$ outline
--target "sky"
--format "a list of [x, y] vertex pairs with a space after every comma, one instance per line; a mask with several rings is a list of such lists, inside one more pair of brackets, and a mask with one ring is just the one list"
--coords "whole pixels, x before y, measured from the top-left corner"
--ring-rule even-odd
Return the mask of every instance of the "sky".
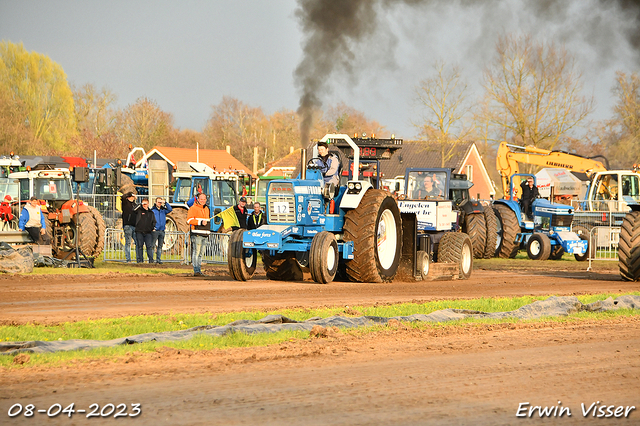
[[[45, 54], [63, 67], [70, 84], [78, 86], [90, 83], [98, 88], [107, 87], [118, 96], [117, 106], [124, 108], [141, 97], [153, 99], [163, 111], [173, 114], [175, 127], [201, 131], [210, 115], [212, 106], [219, 104], [224, 96], [230, 96], [270, 114], [282, 109], [297, 110], [302, 92], [293, 73], [304, 58], [303, 48], [311, 29], [303, 27], [295, 12], [300, 6], [297, 0], [149, 0], [105, 1], [79, 0], [0, 0], [0, 40], [23, 43], [25, 49]], [[415, 89], [422, 79], [431, 77], [435, 60], [459, 66], [468, 82], [472, 98], [481, 94], [482, 70], [494, 56], [496, 41], [500, 35], [529, 33], [539, 40], [564, 45], [576, 58], [576, 66], [583, 72], [584, 94], [595, 97], [597, 105], [593, 120], [611, 117], [615, 99], [612, 93], [616, 71], [632, 72], [640, 69], [637, 47], [628, 41], [639, 26], [636, 6], [624, 10], [605, 0], [450, 0], [363, 0], [377, 13], [364, 16], [371, 21], [367, 36], [346, 45], [351, 68], [349, 72], [329, 66], [323, 92], [318, 95], [325, 108], [342, 102], [361, 111], [371, 120], [376, 120], [397, 136], [410, 139], [416, 136], [415, 122], [419, 121], [421, 112], [415, 103]], [[629, 5], [637, 3], [630, 0], [619, 0]], [[314, 0], [299, 0], [303, 6]]]

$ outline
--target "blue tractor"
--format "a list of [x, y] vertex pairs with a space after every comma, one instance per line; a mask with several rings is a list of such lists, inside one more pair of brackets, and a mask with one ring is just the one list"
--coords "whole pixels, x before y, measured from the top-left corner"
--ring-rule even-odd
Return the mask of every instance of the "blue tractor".
[[[426, 210], [433, 211], [433, 219], [441, 219], [433, 227], [441, 232], [455, 230], [457, 217], [448, 200], [439, 208], [434, 200], [406, 204], [407, 212], [402, 211], [392, 194], [376, 187], [377, 180], [360, 180], [360, 159], [377, 160], [389, 158], [403, 145], [400, 139], [351, 138], [343, 134], [328, 134], [321, 141], [330, 143], [332, 153], [337, 147], [342, 157], [346, 156], [353, 160], [352, 177], [337, 189], [331, 184], [325, 185], [315, 157], [307, 162], [303, 149], [300, 179], [274, 180], [269, 183], [267, 194], [268, 223], [255, 230], [236, 230], [230, 237], [228, 262], [230, 275], [237, 280], [251, 279], [256, 269], [257, 253], [261, 253], [267, 278], [278, 280], [301, 280], [304, 272], [309, 271], [313, 280], [319, 283], [330, 283], [337, 275], [355, 282], [382, 282], [392, 280], [401, 266], [415, 279], [426, 279], [434, 249], [444, 247], [420, 229], [418, 222]], [[470, 241], [466, 234], [448, 232], [452, 234], [461, 234], [461, 238], [444, 238], [446, 249], [443, 258], [464, 261], [465, 278], [470, 274], [473, 255]], [[466, 249], [467, 256], [459, 254]]]
[[[532, 208], [533, 220], [529, 220], [521, 209], [521, 205], [513, 196], [508, 199], [496, 200], [493, 204], [493, 208], [497, 217], [498, 231], [498, 239], [496, 245], [496, 256], [504, 258], [514, 258], [520, 249], [526, 249], [529, 258], [535, 260], [560, 259], [564, 253], [573, 254], [577, 260], [586, 260], [588, 241], [580, 238], [576, 233], [571, 231], [571, 225], [573, 218], [573, 207], [562, 204], [555, 204], [543, 198], [538, 198], [533, 201]], [[514, 194], [514, 178], [521, 176], [532, 176], [535, 184], [535, 176], [528, 174], [515, 174], [511, 176], [509, 194]]]

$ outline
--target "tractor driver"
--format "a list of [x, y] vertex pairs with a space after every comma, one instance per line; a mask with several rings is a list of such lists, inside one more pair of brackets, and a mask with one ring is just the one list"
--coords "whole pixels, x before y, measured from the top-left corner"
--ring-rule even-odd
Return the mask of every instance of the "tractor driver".
[[329, 153], [329, 145], [325, 142], [318, 142], [317, 147], [319, 159], [317, 163], [323, 175], [324, 183], [333, 183], [337, 188], [339, 185], [339, 179], [340, 159], [333, 153]]
[[539, 192], [537, 186], [534, 185], [534, 180], [532, 176], [528, 176], [526, 181], [521, 182], [522, 196], [520, 201], [522, 210], [525, 214], [528, 219], [533, 220], [532, 204], [535, 199], [539, 197]]

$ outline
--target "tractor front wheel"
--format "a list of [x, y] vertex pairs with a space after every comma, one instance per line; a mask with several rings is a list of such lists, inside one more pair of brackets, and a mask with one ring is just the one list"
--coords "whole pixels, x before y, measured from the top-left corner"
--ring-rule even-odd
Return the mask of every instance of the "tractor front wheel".
[[246, 281], [252, 277], [255, 271], [257, 262], [257, 250], [253, 249], [245, 249], [243, 246], [243, 237], [244, 229], [238, 229], [231, 234], [229, 238], [228, 263], [229, 271], [232, 278], [239, 281]]
[[462, 279], [468, 279], [471, 275], [473, 267], [473, 249], [471, 240], [467, 234], [459, 232], [446, 232], [440, 240], [438, 251], [438, 262], [449, 263], [455, 263], [459, 265], [459, 277]]
[[311, 244], [310, 253], [310, 259], [309, 263], [311, 276], [314, 281], [321, 284], [325, 284], [333, 281], [336, 275], [339, 261], [338, 252], [338, 247], [334, 233], [323, 231], [314, 236]]

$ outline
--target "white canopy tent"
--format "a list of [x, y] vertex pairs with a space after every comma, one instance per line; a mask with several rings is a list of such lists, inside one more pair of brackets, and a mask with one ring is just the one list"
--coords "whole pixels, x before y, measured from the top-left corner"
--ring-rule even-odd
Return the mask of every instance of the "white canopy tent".
[[541, 197], [550, 197], [551, 186], [554, 186], [554, 195], [570, 195], [577, 198], [580, 194], [582, 182], [570, 172], [564, 169], [556, 168], [543, 168], [536, 175], [536, 183]]

